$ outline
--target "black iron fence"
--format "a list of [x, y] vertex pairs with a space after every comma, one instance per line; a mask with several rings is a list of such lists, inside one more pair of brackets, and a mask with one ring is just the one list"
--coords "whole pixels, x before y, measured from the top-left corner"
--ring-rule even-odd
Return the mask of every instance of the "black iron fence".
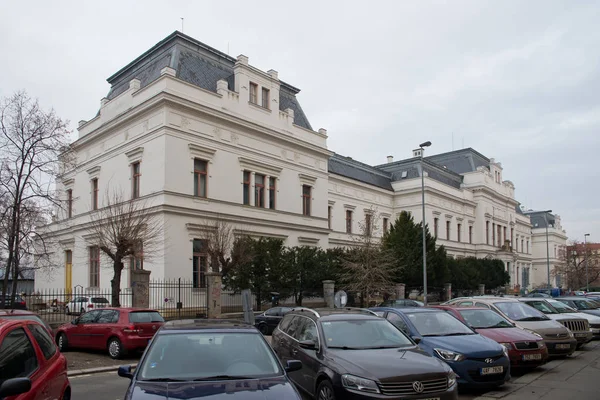
[[[255, 292], [252, 292], [252, 306], [254, 311], [263, 311], [269, 308], [277, 306], [293, 307], [300, 306], [316, 308], [325, 306], [325, 301], [323, 297], [323, 288], [304, 290], [301, 297], [299, 294], [282, 294], [276, 291], [272, 292], [261, 293], [261, 299], [260, 304], [257, 304], [257, 297]], [[238, 313], [243, 311], [242, 296], [240, 292], [226, 290], [221, 291], [221, 311], [223, 314], [230, 313]]]
[[206, 287], [199, 287], [195, 286], [193, 281], [184, 280], [180, 278], [172, 280], [154, 280], [149, 283], [149, 307], [155, 309], [166, 319], [199, 318], [203, 318], [207, 316], [207, 309], [209, 289]]

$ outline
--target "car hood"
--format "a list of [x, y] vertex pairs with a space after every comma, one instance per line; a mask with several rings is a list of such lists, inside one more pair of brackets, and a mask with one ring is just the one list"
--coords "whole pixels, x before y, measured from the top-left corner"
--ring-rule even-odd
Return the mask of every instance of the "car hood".
[[566, 329], [563, 325], [558, 322], [554, 320], [550, 319], [551, 320], [537, 321], [513, 321], [516, 325], [526, 329], [532, 330], [537, 332], [539, 330], [555, 330], [560, 329], [558, 330]]
[[284, 376], [275, 378], [219, 381], [193, 382], [133, 382], [128, 392], [129, 396], [125, 399], [136, 400], [155, 400], [182, 399], [191, 400], [205, 398], [213, 400], [219, 399], [270, 400], [286, 399], [295, 400], [301, 400], [300, 396], [296, 390]]
[[510, 328], [498, 328], [480, 329], [476, 329], [477, 332], [482, 335], [499, 343], [504, 343], [525, 341], [529, 341], [531, 342], [541, 340], [540, 338], [527, 331], [516, 327]]
[[464, 355], [470, 358], [480, 358], [495, 357], [503, 354], [503, 347], [492, 340], [478, 334], [472, 334], [474, 335], [452, 336], [439, 336], [423, 337], [421, 344], [422, 344], [431, 348], [441, 348], [446, 350], [455, 351]]
[[591, 310], [581, 310], [581, 312], [591, 315], [600, 316], [600, 309], [595, 309]]
[[566, 313], [560, 314], [566, 317], [564, 318], [571, 319], [583, 319], [587, 320], [590, 324], [593, 323], [595, 324], [600, 323], [600, 316], [580, 312], [576, 313]]
[[417, 376], [421, 379], [433, 379], [445, 377], [452, 371], [446, 364], [417, 347], [410, 348], [374, 349], [355, 350], [329, 349], [329, 354], [336, 363], [348, 373], [370, 379], [386, 380], [391, 378], [402, 377], [402, 380], [412, 381]]

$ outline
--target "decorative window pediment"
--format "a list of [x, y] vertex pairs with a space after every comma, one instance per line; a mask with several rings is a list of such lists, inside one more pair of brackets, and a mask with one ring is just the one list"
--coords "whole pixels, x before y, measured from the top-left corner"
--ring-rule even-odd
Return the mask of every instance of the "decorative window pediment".
[[65, 189], [71, 189], [74, 185], [74, 178], [70, 178], [66, 179], [64, 179], [63, 178], [62, 183]]
[[188, 147], [191, 157], [192, 158], [199, 158], [204, 160], [211, 161], [214, 156], [216, 149], [211, 148], [190, 143]]
[[355, 205], [345, 204], [344, 203], [344, 208], [349, 210], [353, 210], [357, 207]]
[[316, 182], [317, 178], [316, 177], [304, 174], [300, 173], [302, 174], [298, 174], [299, 179], [302, 184], [313, 186]]
[[132, 163], [140, 161], [142, 157], [144, 149], [143, 147], [138, 147], [125, 153], [130, 163]]
[[238, 159], [240, 166], [243, 169], [262, 174], [278, 178], [283, 168], [273, 165], [269, 164], [259, 161], [243, 157], [239, 157]]
[[87, 170], [87, 172], [91, 180], [92, 179], [98, 177], [100, 173], [101, 169], [101, 167], [100, 166], [96, 166]]

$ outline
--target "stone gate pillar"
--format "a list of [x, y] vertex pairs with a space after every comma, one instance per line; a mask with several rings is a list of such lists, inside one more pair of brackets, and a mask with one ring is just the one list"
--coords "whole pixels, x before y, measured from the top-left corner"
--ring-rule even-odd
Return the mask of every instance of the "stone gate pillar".
[[395, 289], [396, 287], [396, 299], [405, 299], [405, 284], [401, 283], [397, 283]]
[[135, 269], [131, 271], [131, 277], [132, 281], [131, 285], [132, 291], [132, 307], [141, 308], [151, 308], [149, 300], [150, 295], [149, 292], [150, 271], [146, 270]]
[[221, 314], [221, 300], [222, 278], [221, 274], [217, 272], [206, 272], [205, 274], [207, 281], [207, 303], [207, 318], [219, 318]]
[[448, 301], [452, 299], [452, 284], [450, 283], [446, 283], [445, 285], [445, 289], [446, 299], [444, 300]]
[[485, 295], [485, 285], [483, 284], [479, 284], [479, 292], [481, 296]]
[[323, 295], [327, 308], [334, 308], [334, 297], [335, 281], [331, 280], [325, 280], [321, 283], [323, 283], [323, 291], [324, 295]]

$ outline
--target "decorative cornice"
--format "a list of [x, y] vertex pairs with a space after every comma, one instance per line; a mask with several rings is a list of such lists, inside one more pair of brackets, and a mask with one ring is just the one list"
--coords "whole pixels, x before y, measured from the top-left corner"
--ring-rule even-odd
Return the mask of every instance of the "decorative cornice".
[[311, 185], [311, 186], [315, 184], [317, 179], [316, 177], [300, 173], [298, 176], [299, 179], [302, 184]]
[[279, 177], [282, 170], [282, 167], [281, 167], [255, 160], [244, 157], [238, 157], [239, 164], [243, 169], [247, 169], [253, 171], [251, 172], [256, 172], [271, 176]]
[[445, 218], [448, 219], [452, 219], [453, 217], [453, 215], [451, 214], [445, 214]]
[[202, 146], [195, 144], [191, 143], [187, 145], [192, 158], [198, 158], [203, 159], [209, 161], [213, 158], [217, 150], [209, 147]]
[[87, 170], [87, 172], [91, 178], [97, 177], [99, 174], [101, 170], [101, 166], [97, 165], [97, 166], [91, 168]]
[[442, 215], [441, 214], [441, 211], [434, 210], [433, 212], [432, 210], [432, 214], [438, 216]]
[[74, 178], [68, 178], [63, 180], [62, 179], [62, 183], [65, 188], [70, 188], [74, 183]]
[[254, 238], [262, 238], [260, 237], [269, 238], [280, 239], [284, 240], [288, 238], [288, 235], [279, 234], [264, 232], [256, 231], [241, 229], [233, 229], [233, 233], [235, 237], [242, 237], [246, 236]]
[[74, 238], [71, 238], [67, 239], [59, 240], [58, 242], [63, 248], [68, 249], [74, 246], [75, 244], [75, 240]]
[[357, 207], [356, 206], [349, 204], [344, 204], [344, 208], [349, 210], [353, 210]]
[[318, 238], [308, 237], [299, 236], [298, 239], [299, 242], [302, 243], [313, 245], [317, 245], [319, 241], [319, 239]]
[[142, 147], [138, 147], [134, 149], [126, 152], [125, 153], [130, 162], [136, 162], [141, 160], [143, 154], [144, 148]]
[[328, 200], [328, 205], [331, 206], [335, 205], [336, 201], [334, 200]]

